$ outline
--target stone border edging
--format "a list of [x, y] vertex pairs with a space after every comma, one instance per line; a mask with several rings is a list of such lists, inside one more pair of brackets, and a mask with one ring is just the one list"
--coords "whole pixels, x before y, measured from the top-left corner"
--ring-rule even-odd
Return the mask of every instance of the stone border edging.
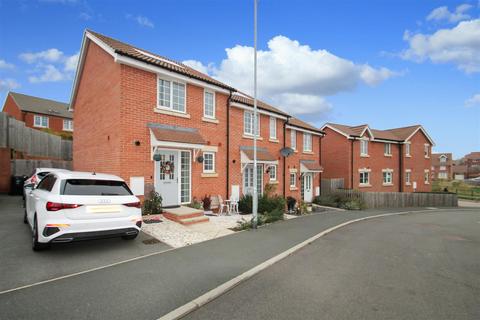
[[403, 215], [411, 213], [415, 213], [436, 212], [430, 209], [430, 210], [407, 211], [381, 214], [350, 220], [325, 230], [317, 234], [287, 250], [250, 269], [238, 276], [222, 284], [191, 301], [158, 318], [157, 320], [173, 320], [180, 319], [232, 289], [236, 286], [276, 263], [284, 259], [299, 250], [331, 232], [351, 224], [362, 221], [372, 219], [397, 215]]

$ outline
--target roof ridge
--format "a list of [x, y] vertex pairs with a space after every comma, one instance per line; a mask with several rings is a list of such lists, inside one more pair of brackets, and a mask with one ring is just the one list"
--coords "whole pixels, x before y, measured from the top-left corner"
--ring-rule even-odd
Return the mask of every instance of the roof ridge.
[[55, 102], [56, 103], [60, 103], [68, 105], [68, 102], [64, 102], [47, 98], [44, 98], [35, 96], [22, 93], [11, 91], [9, 91], [8, 94], [20, 95], [28, 97], [42, 100]]

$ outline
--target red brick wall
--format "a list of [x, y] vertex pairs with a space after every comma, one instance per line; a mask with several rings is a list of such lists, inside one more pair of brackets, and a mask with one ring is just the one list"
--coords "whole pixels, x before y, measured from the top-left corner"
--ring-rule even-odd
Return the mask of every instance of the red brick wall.
[[[408, 186], [405, 186], [405, 191], [413, 191], [413, 182], [416, 181], [417, 183], [417, 192], [427, 192], [431, 191], [431, 180], [429, 184], [424, 184], [424, 170], [426, 169], [431, 170], [431, 158], [425, 158], [424, 153], [424, 144], [429, 143], [427, 137], [419, 130], [410, 140], [411, 144], [410, 151], [411, 157], [405, 157], [404, 166], [405, 169], [412, 169], [411, 177], [412, 185]], [[431, 146], [430, 148], [430, 156], [431, 154]]]
[[346, 137], [327, 127], [324, 130], [326, 134], [322, 140], [321, 159], [324, 170], [321, 177], [325, 179], [343, 178], [345, 188], [352, 188], [351, 183], [351, 141], [346, 138]]
[[120, 136], [121, 132], [120, 105], [120, 65], [116, 64], [111, 56], [91, 42], [87, 48], [83, 72], [80, 81], [76, 98], [73, 103], [74, 111], [74, 117], [73, 164], [74, 170], [87, 171], [94, 171], [121, 175], [121, 170], [120, 162], [121, 158], [121, 144]]
[[5, 101], [4, 108], [3, 106], [2, 112], [6, 113], [18, 120], [20, 121], [24, 121], [23, 116], [21, 111], [18, 107], [13, 98], [9, 95], [8, 95]]
[[0, 174], [0, 193], [7, 193], [11, 190], [10, 189], [11, 167], [10, 150], [9, 148], [0, 148], [0, 169], [1, 167]]

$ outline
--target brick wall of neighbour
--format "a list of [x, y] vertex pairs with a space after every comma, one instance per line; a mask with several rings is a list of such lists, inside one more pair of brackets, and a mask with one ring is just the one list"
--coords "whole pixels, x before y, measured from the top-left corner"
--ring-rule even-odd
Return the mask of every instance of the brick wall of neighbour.
[[346, 137], [327, 127], [324, 130], [326, 134], [322, 140], [321, 159], [324, 170], [321, 177], [327, 179], [343, 178], [345, 188], [352, 188], [351, 181], [351, 140], [348, 140]]
[[[424, 181], [424, 174], [425, 170], [431, 170], [431, 158], [425, 158], [424, 153], [424, 144], [429, 143], [427, 137], [420, 130], [410, 139], [411, 145], [411, 157], [405, 157], [404, 164], [404, 169], [412, 169], [411, 177], [412, 185], [405, 185], [405, 191], [413, 191], [413, 182], [416, 181], [417, 185], [416, 192], [427, 192], [431, 191], [431, 180], [427, 185]], [[431, 153], [431, 146], [430, 151]]]
[[10, 190], [10, 186], [11, 180], [10, 182], [11, 174], [11, 159], [10, 149], [8, 148], [0, 148], [0, 169], [1, 167], [0, 174], [0, 193], [8, 193]]
[[[154, 162], [151, 158], [150, 147], [150, 132], [147, 126], [148, 122], [180, 126], [180, 127], [197, 128], [209, 146], [216, 146], [218, 150], [215, 157], [216, 175], [208, 174], [203, 174], [203, 164], [196, 161], [192, 163], [192, 197], [199, 199], [206, 195], [221, 195], [226, 198], [226, 111], [228, 98], [227, 94], [216, 92], [215, 97], [216, 117], [218, 124], [202, 120], [203, 112], [204, 89], [191, 84], [187, 84], [186, 91], [186, 113], [189, 118], [155, 112], [157, 101], [157, 78], [156, 74], [127, 66], [121, 65], [121, 135], [120, 139], [121, 151], [121, 166], [120, 175], [128, 181], [131, 176], [144, 176], [146, 184], [154, 184]], [[134, 141], [140, 141], [140, 146], [135, 146]], [[203, 153], [199, 152], [197, 157]]]
[[120, 161], [122, 153], [121, 138], [120, 97], [120, 65], [114, 63], [113, 58], [94, 43], [90, 43], [87, 48], [83, 71], [80, 80], [76, 98], [73, 103], [75, 124], [73, 146], [73, 164], [74, 170], [103, 172], [119, 175], [121, 171]]
[[[63, 122], [64, 118], [56, 116], [48, 115], [47, 115], [49, 119], [49, 123], [48, 128], [56, 132], [72, 132], [70, 131], [64, 131], [63, 128]], [[40, 130], [44, 128], [35, 127], [34, 124], [34, 113], [27, 112], [23, 112], [24, 117], [24, 121], [27, 127], [28, 127]], [[46, 115], [41, 115], [44, 116]]]
[[17, 105], [12, 97], [13, 96], [8, 95], [5, 101], [4, 106], [2, 110], [2, 112], [6, 113], [13, 117], [17, 120], [22, 121], [24, 121], [24, 119], [21, 111]]

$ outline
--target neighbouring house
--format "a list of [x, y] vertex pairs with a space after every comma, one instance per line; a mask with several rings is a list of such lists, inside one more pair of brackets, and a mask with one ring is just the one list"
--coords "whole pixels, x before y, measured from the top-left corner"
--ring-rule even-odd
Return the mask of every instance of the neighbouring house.
[[12, 92], [8, 92], [2, 112], [6, 113], [18, 120], [24, 122], [27, 127], [41, 130], [44, 129], [49, 129], [54, 132], [71, 134], [73, 131], [73, 113], [69, 109], [69, 104], [33, 96]]
[[453, 161], [452, 158], [452, 153], [432, 153], [432, 161], [431, 174], [432, 180], [440, 179], [449, 180], [453, 179], [452, 168]]
[[454, 180], [464, 180], [467, 176], [467, 166], [464, 164], [463, 164], [460, 162], [455, 161], [453, 164], [452, 169], [452, 176]]
[[226, 200], [232, 194], [251, 194], [253, 189], [253, 136], [258, 136], [258, 191], [263, 192], [266, 185], [271, 185], [277, 194], [311, 201], [312, 197], [319, 194], [321, 166], [319, 157], [320, 139], [323, 135], [322, 131], [262, 101], [258, 102], [258, 125], [254, 128], [253, 113], [253, 99], [233, 88], [183, 64], [92, 31], [87, 30], [84, 34], [78, 67], [72, 92], [71, 107], [74, 113], [75, 125], [73, 146], [74, 170], [105, 172], [119, 175], [127, 181], [135, 194], [140, 196], [153, 189], [162, 194], [164, 206], [177, 206], [208, 195], [219, 195]]
[[465, 177], [466, 179], [470, 179], [480, 177], [480, 152], [471, 152], [463, 157], [463, 161], [467, 168], [467, 172]]
[[386, 130], [378, 130], [370, 128], [367, 124], [355, 126], [351, 126], [331, 123], [326, 123], [321, 129], [325, 132], [325, 136], [322, 140], [321, 161], [324, 169], [323, 178], [330, 179], [343, 178], [345, 189], [358, 189], [363, 191], [406, 192], [426, 192], [431, 191], [430, 179], [431, 157], [431, 149], [434, 143], [424, 128], [420, 125], [411, 126]]

